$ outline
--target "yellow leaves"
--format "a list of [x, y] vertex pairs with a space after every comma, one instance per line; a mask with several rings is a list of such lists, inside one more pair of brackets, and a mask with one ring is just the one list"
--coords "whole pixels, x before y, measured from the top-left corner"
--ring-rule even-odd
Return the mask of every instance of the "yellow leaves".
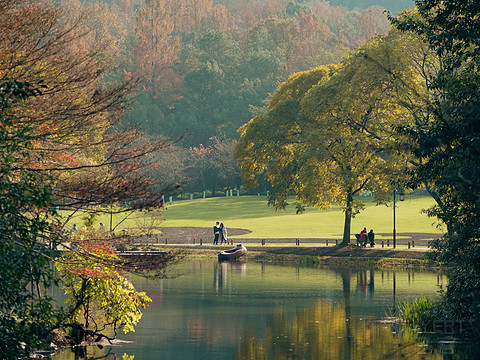
[[[386, 37], [377, 37], [343, 62], [341, 66], [320, 67], [306, 72], [295, 74], [275, 93], [269, 105], [269, 114], [257, 116], [239, 130], [241, 136], [235, 153], [245, 178], [250, 180], [265, 171], [273, 187], [272, 192], [279, 203], [288, 191], [296, 192], [298, 198], [308, 204], [326, 207], [330, 202], [345, 203], [346, 194], [362, 190], [367, 186], [381, 186], [382, 181], [388, 183], [387, 172], [375, 177], [375, 183], [369, 180], [385, 165], [384, 158], [392, 140], [390, 136], [392, 130], [391, 125], [396, 122], [401, 114], [396, 99], [398, 85], [394, 76], [386, 70], [397, 64], [396, 54], [389, 54], [395, 46], [387, 42]], [[390, 155], [389, 164], [394, 164], [398, 159]]]
[[329, 78], [334, 71], [338, 69], [339, 65], [329, 65], [327, 66], [320, 66], [311, 70], [293, 74], [287, 81], [283, 83], [279, 90], [274, 94], [269, 104], [269, 109], [271, 110], [284, 101], [288, 99], [295, 99], [300, 101], [313, 86], [324, 80]]
[[[123, 324], [124, 334], [133, 330], [142, 316], [140, 309], [144, 309], [151, 300], [144, 292], [137, 292], [131, 282], [122, 275], [121, 269], [117, 268], [119, 258], [110, 250], [114, 243], [106, 241], [99, 241], [92, 238], [93, 233], [83, 233], [81, 238], [77, 239], [77, 251], [64, 254], [56, 265], [64, 280], [64, 287], [67, 295], [71, 295], [66, 302], [71, 302], [73, 308], [80, 309], [72, 315], [72, 321], [79, 321], [81, 314], [85, 319], [86, 323], [100, 324], [104, 321], [108, 324]], [[79, 290], [86, 295], [81, 298], [74, 296]]]

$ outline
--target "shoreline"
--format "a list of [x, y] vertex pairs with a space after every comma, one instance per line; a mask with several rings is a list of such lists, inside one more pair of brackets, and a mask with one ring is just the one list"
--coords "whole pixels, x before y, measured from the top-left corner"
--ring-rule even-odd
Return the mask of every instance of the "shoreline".
[[[376, 268], [410, 268], [426, 270], [438, 270], [443, 269], [439, 264], [428, 259], [426, 255], [432, 251], [427, 249], [364, 248], [353, 245], [343, 247], [337, 246], [304, 246], [282, 245], [266, 245], [262, 246], [245, 244], [248, 253], [237, 261], [250, 261], [274, 263], [286, 263], [311, 266], [322, 265], [365, 266]], [[156, 246], [160, 250], [165, 251], [183, 249], [189, 252], [188, 256], [216, 258], [221, 251], [232, 247], [232, 245], [194, 245], [172, 244]]]
[[216, 258], [221, 251], [232, 248], [234, 244], [241, 243], [248, 249], [245, 259], [261, 262], [280, 263], [292, 263], [310, 265], [331, 265], [385, 267], [428, 269], [437, 270], [443, 268], [440, 264], [427, 259], [427, 254], [433, 253], [429, 246], [430, 241], [439, 238], [441, 234], [431, 233], [397, 233], [395, 250], [393, 246], [393, 239], [392, 234], [377, 233], [375, 248], [356, 246], [356, 240], [352, 239], [348, 246], [338, 246], [341, 242], [341, 237], [331, 238], [324, 237], [320, 234], [315, 238], [262, 238], [252, 237], [251, 230], [238, 228], [228, 228], [230, 245], [213, 245], [213, 236], [211, 228], [199, 227], [160, 227], [161, 233], [139, 236], [135, 237], [134, 246], [139, 249], [156, 249], [162, 251], [168, 251], [168, 249], [183, 249], [190, 252], [190, 256], [207, 256]]

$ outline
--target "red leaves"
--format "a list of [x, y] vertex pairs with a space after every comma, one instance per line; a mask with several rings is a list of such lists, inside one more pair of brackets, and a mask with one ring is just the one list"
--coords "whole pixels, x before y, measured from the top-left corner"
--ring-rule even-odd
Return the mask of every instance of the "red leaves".
[[76, 250], [63, 255], [63, 260], [66, 266], [66, 270], [71, 273], [83, 278], [89, 278], [108, 279], [115, 278], [121, 273], [112, 268], [112, 264], [116, 264], [118, 260], [114, 250], [115, 242], [104, 233], [93, 231], [84, 232], [83, 229], [74, 239], [73, 246]]

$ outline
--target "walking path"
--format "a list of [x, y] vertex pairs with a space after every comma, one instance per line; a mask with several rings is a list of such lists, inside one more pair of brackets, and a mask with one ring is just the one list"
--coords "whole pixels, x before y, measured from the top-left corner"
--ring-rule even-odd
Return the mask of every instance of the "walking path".
[[[350, 245], [345, 247], [334, 246], [336, 242], [340, 244], [341, 240], [320, 238], [298, 239], [287, 238], [263, 239], [242, 238], [240, 236], [251, 232], [244, 229], [229, 229], [230, 245], [212, 245], [213, 238], [212, 229], [195, 227], [173, 228], [164, 227], [161, 234], [138, 238], [136, 243], [144, 244], [165, 245], [171, 248], [179, 247], [192, 249], [196, 253], [204, 251], [212, 252], [231, 248], [231, 244], [242, 243], [248, 248], [249, 253], [255, 252], [281, 256], [291, 255], [312, 256], [326, 258], [355, 258], [378, 259], [382, 258], [420, 260], [425, 258], [426, 253], [430, 251], [427, 243], [439, 234], [414, 233], [397, 233], [397, 248], [393, 249], [393, 241], [388, 237], [392, 234], [377, 234], [377, 238], [382, 237], [385, 245], [382, 248], [381, 239], [377, 240], [377, 245], [373, 248], [355, 246], [356, 241], [352, 240]], [[410, 248], [407, 247], [410, 242]]]
[[[162, 233], [151, 237], [151, 241], [160, 244], [199, 244], [201, 240], [204, 245], [212, 243], [213, 237], [213, 232], [211, 228], [189, 227], [161, 227]], [[267, 245], [273, 244], [278, 245], [282, 244], [295, 246], [298, 240], [294, 238], [265, 238], [267, 239], [241, 237], [252, 232], [245, 229], [228, 228], [229, 240], [235, 243], [254, 244], [262, 244], [262, 240]], [[428, 249], [428, 242], [439, 237], [439, 234], [431, 233], [397, 233], [397, 245], [399, 248], [408, 247], [408, 243], [416, 249]], [[341, 242], [341, 238], [336, 239], [318, 238], [299, 238], [301, 246], [323, 246], [327, 245], [331, 246]], [[376, 235], [376, 249], [381, 247], [382, 240], [385, 247], [390, 248], [393, 246], [392, 234], [380, 233]], [[353, 233], [351, 243], [356, 243]]]

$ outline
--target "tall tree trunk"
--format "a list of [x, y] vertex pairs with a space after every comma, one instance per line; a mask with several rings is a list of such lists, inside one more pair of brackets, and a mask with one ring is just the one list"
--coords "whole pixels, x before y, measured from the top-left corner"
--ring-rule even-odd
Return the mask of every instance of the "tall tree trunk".
[[347, 198], [345, 214], [344, 230], [343, 235], [343, 239], [341, 243], [341, 246], [345, 246], [349, 244], [350, 243], [351, 225], [352, 214], [353, 196], [352, 191], [350, 188], [347, 193]]
[[344, 360], [350, 360], [352, 356], [352, 341], [351, 318], [351, 295], [350, 291], [351, 277], [351, 269], [347, 268], [343, 268], [340, 272], [342, 278], [343, 290], [344, 301], [345, 311], [345, 326], [346, 328], [344, 346]]

